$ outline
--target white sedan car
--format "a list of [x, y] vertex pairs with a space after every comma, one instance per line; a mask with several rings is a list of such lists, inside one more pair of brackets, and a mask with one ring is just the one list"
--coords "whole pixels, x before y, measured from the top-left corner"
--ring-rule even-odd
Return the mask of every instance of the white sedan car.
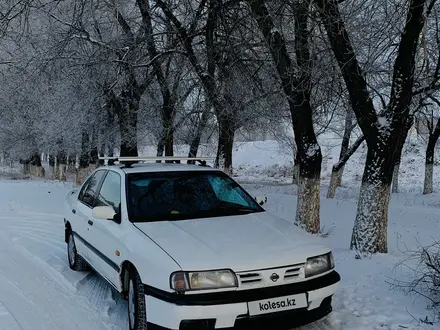
[[302, 325], [318, 320], [331, 312], [331, 301], [341, 277], [334, 269], [333, 255], [329, 249], [316, 243], [314, 238], [303, 232], [291, 223], [266, 212], [240, 185], [221, 171], [205, 166], [157, 163], [124, 166], [121, 161], [121, 165], [105, 166], [94, 171], [80, 188], [69, 193], [64, 223], [69, 265], [73, 270], [82, 271], [92, 268], [128, 300], [128, 329], [133, 330], [157, 329], [190, 330], [260, 328], [279, 329]]

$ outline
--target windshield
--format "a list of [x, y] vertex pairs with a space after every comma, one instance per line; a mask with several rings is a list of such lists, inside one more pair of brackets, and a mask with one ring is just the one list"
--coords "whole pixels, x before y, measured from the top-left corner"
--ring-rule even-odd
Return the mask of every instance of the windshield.
[[246, 214], [264, 211], [248, 193], [233, 180], [222, 172], [194, 171], [185, 171], [187, 172], [145, 173], [128, 174], [127, 198], [129, 217], [131, 222], [170, 221], [208, 217]]

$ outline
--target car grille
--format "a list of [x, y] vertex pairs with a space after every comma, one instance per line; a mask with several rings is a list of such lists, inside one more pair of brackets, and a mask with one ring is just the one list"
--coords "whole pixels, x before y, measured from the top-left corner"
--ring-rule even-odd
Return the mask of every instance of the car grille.
[[251, 286], [260, 282], [263, 280], [261, 273], [247, 273], [243, 274], [237, 274], [241, 285], [244, 286]]
[[284, 280], [287, 281], [292, 281], [300, 277], [301, 273], [301, 267], [305, 267], [304, 266], [303, 264], [286, 270], [284, 276]]
[[259, 270], [244, 272], [240, 272], [236, 273], [237, 277], [239, 281], [239, 289], [247, 289], [271, 286], [287, 284], [292, 283], [297, 281], [301, 281], [305, 279], [304, 268], [305, 270], [305, 264], [298, 264], [285, 267], [270, 269]]

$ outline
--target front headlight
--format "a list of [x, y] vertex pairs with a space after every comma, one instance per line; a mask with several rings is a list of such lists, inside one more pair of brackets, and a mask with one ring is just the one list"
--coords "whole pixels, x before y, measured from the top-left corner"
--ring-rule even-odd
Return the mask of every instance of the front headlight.
[[234, 273], [230, 270], [216, 270], [214, 271], [190, 272], [176, 272], [172, 274], [170, 280], [171, 284], [171, 288], [177, 291], [202, 290], [215, 289], [226, 288], [230, 288], [237, 287], [238, 285], [237, 279]]
[[334, 262], [334, 260], [332, 252], [329, 252], [329, 253], [322, 255], [314, 257], [308, 258], [306, 263], [305, 272], [305, 277], [311, 277], [328, 271], [334, 268], [335, 267]]

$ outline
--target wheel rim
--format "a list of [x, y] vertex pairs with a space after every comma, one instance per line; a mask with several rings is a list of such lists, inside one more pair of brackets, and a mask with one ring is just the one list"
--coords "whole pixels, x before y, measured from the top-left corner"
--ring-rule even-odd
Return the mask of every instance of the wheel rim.
[[130, 328], [133, 329], [134, 329], [135, 317], [135, 298], [133, 282], [134, 281], [130, 280], [129, 285], [128, 304], [129, 312], [129, 316]]
[[71, 264], [72, 266], [75, 262], [75, 257], [76, 251], [73, 236], [71, 235], [69, 236], [68, 247], [68, 253], [69, 261]]

